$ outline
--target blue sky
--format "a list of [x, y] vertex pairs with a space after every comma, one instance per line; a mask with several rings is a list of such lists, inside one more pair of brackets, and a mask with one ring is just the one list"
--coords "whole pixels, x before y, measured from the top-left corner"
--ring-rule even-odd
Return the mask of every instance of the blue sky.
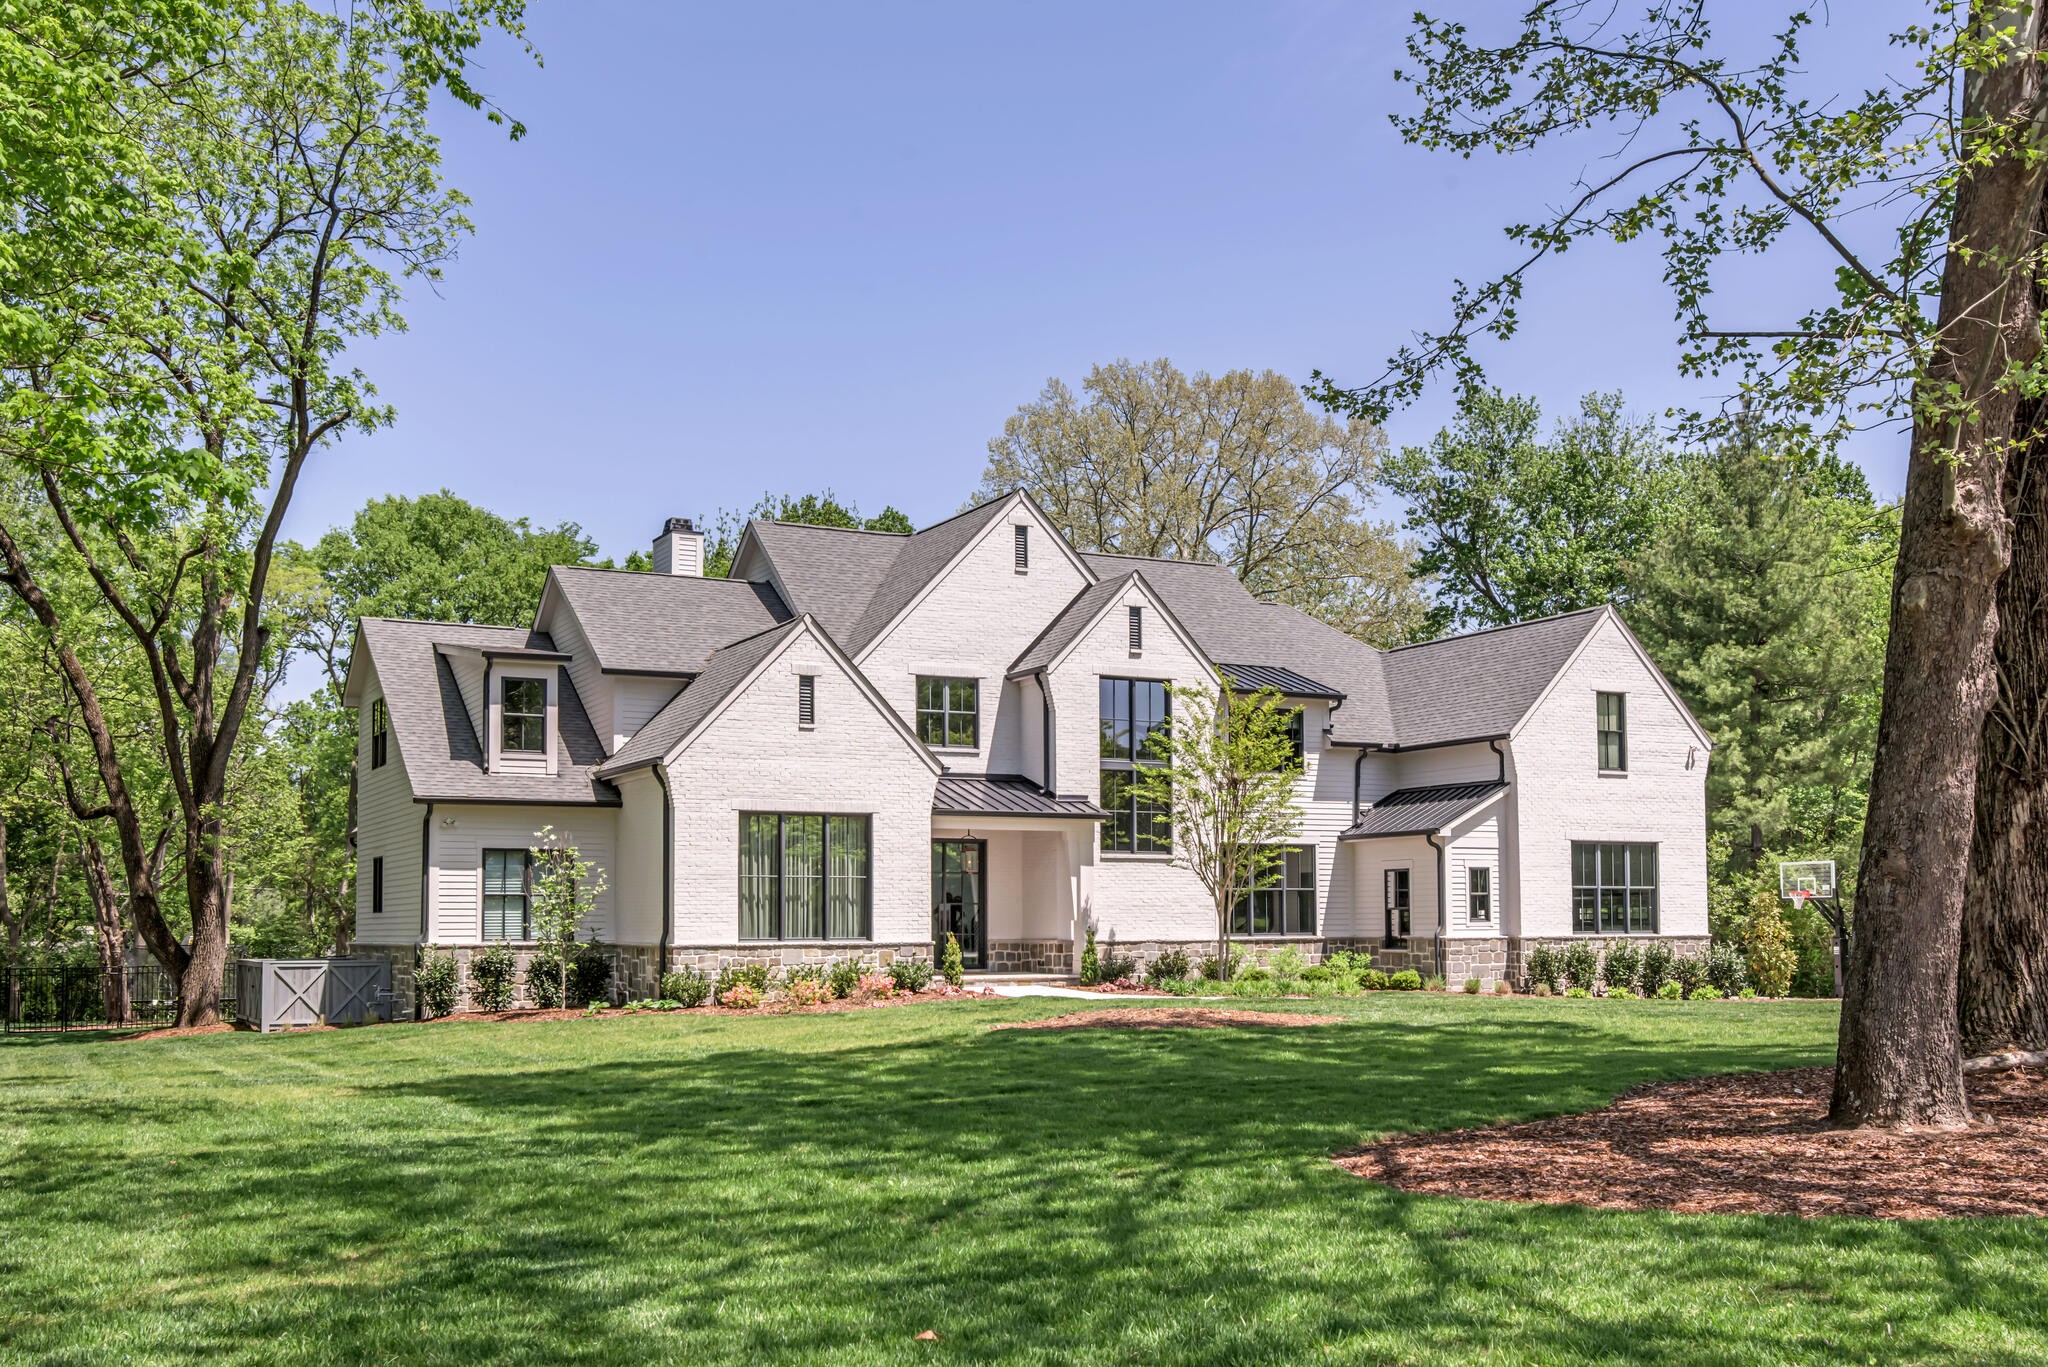
[[[1502, 225], [1558, 201], [1604, 147], [1568, 144], [1509, 161], [1464, 161], [1403, 146], [1386, 119], [1410, 99], [1393, 80], [1409, 6], [1376, 4], [632, 5], [537, 5], [538, 71], [508, 49], [492, 53], [486, 87], [532, 128], [518, 145], [458, 107], [441, 111], [449, 180], [472, 197], [477, 230], [440, 291], [410, 300], [411, 332], [361, 346], [360, 359], [399, 414], [396, 427], [325, 452], [303, 482], [287, 530], [310, 539], [377, 494], [448, 488], [505, 514], [580, 522], [614, 556], [644, 545], [666, 515], [706, 516], [773, 491], [836, 490], [870, 512], [892, 502], [922, 524], [956, 511], [977, 482], [989, 438], [1054, 375], [1076, 382], [1094, 362], [1167, 356], [1185, 369], [1270, 368], [1302, 380], [1315, 368], [1358, 382], [1414, 330], [1438, 323], [1454, 276], [1479, 277], [1513, 258]], [[1535, 278], [1519, 340], [1488, 355], [1495, 379], [1561, 413], [1589, 390], [1619, 388], [1645, 414], [1697, 399], [1703, 386], [1677, 377], [1670, 305], [1653, 248], [1576, 250]], [[1733, 274], [1723, 291], [1726, 326], [1776, 326], [1832, 267], [1797, 251]], [[1817, 90], [1884, 59], [1884, 15], [1913, 7], [1871, 0], [1810, 43]], [[1904, 438], [1873, 433], [1852, 448], [1882, 493], [1903, 483]], [[1395, 442], [1425, 441], [1449, 411], [1440, 393], [1388, 424]], [[1480, 28], [1511, 11], [1495, 0], [1462, 5]], [[1761, 52], [1761, 27], [1728, 32]]]

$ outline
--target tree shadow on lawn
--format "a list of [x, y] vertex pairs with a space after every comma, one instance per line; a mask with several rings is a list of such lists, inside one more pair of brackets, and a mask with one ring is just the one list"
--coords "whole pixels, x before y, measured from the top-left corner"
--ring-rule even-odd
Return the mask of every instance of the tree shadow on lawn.
[[[1326, 1161], [1330, 1151], [1373, 1136], [1587, 1108], [1647, 1078], [1814, 1062], [1811, 1045], [1618, 1038], [1612, 1026], [1495, 1014], [1400, 1030], [1385, 1023], [1288, 1030], [985, 1032], [936, 1018], [925, 1036], [830, 1047], [774, 1047], [778, 1024], [726, 1028], [699, 1053], [619, 1049], [595, 1063], [513, 1025], [503, 1056], [451, 1039], [416, 1079], [377, 1082], [378, 1059], [363, 1056], [347, 1095], [308, 1109], [302, 1129], [233, 1127], [192, 1158], [233, 1169], [208, 1224], [187, 1299], [194, 1357], [259, 1342], [278, 1349], [314, 1323], [329, 1352], [426, 1360], [897, 1356], [930, 1326], [949, 1356], [1242, 1361], [1475, 1355], [1681, 1362], [1831, 1355], [1940, 1356], [1957, 1321], [1992, 1308], [2016, 1333], [2043, 1333], [2042, 1235], [2026, 1221], [1903, 1226], [1761, 1217], [1678, 1217], [1412, 1198], [1352, 1179]], [[50, 1146], [18, 1190], [51, 1206], [118, 1183], [119, 1147], [91, 1156]], [[79, 1213], [81, 1236], [121, 1230], [138, 1215], [131, 1200]], [[345, 1251], [360, 1257], [338, 1281], [307, 1276]]]

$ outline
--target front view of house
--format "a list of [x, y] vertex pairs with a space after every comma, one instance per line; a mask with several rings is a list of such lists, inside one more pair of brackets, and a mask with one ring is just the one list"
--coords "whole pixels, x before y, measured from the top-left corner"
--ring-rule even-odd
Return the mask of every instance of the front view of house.
[[1239, 901], [1235, 934], [1257, 945], [1366, 949], [1382, 964], [1461, 978], [1520, 978], [1523, 954], [1539, 942], [1650, 936], [1701, 942], [1707, 934], [1704, 786], [1710, 742], [1612, 609], [1602, 608], [1381, 652], [1288, 607], [1260, 602], [1219, 565], [1076, 553], [1021, 492], [907, 536], [756, 521], [745, 529], [728, 579], [702, 577], [702, 534], [672, 518], [654, 544], [655, 573], [553, 568], [529, 630], [368, 618], [360, 622], [344, 700], [359, 713], [356, 946], [389, 956], [405, 983], [418, 947], [528, 943], [528, 846], [549, 825], [605, 870], [608, 884], [586, 933], [617, 949], [626, 992], [653, 996], [662, 966], [928, 957], [953, 933], [971, 970], [1072, 973], [1087, 930], [1138, 956], [1214, 945], [1209, 897], [1174, 857], [1169, 825], [1133, 797], [1150, 730], [1168, 721], [1171, 684], [1277, 689], [1297, 709], [1301, 826], [1270, 882]]

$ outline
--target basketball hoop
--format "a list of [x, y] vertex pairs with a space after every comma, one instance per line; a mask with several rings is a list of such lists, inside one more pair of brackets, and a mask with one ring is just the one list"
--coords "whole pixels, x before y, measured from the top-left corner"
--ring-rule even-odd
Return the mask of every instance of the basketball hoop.
[[1835, 864], [1832, 860], [1794, 861], [1779, 864], [1781, 898], [1802, 909], [1810, 898], [1826, 904], [1836, 896]]

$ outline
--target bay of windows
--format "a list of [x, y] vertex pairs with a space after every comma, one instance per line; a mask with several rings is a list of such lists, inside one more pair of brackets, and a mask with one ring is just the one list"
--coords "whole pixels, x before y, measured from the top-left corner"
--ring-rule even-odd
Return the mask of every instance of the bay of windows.
[[1581, 934], [1655, 934], [1658, 911], [1658, 846], [1654, 844], [1573, 842], [1571, 848], [1573, 876], [1573, 932]]
[[1288, 846], [1274, 851], [1279, 856], [1262, 872], [1252, 888], [1240, 894], [1232, 911], [1232, 933], [1238, 935], [1313, 935], [1316, 931], [1315, 851], [1313, 846]]
[[978, 745], [978, 680], [970, 678], [950, 678], [919, 676], [917, 680], [917, 724], [920, 737], [926, 745], [937, 747], [974, 748]]
[[1142, 796], [1135, 781], [1140, 770], [1164, 767], [1147, 743], [1155, 732], [1162, 732], [1168, 722], [1169, 698], [1165, 682], [1104, 677], [1099, 682], [1100, 728], [1100, 801], [1109, 818], [1102, 824], [1102, 850], [1111, 853], [1171, 853], [1171, 814], [1167, 808]]
[[870, 938], [871, 883], [869, 818], [864, 815], [742, 813], [739, 818], [739, 937], [743, 940], [862, 940]]

